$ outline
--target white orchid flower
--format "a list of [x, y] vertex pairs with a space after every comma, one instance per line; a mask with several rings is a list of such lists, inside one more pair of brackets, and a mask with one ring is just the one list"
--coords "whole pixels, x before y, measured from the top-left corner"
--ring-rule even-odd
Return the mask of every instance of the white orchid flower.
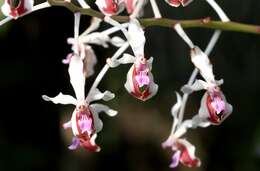
[[102, 13], [109, 16], [114, 15], [116, 15], [123, 11], [125, 7], [124, 1], [122, 0], [96, 0], [96, 2], [95, 2], [99, 9]]
[[129, 43], [133, 51], [135, 56], [133, 56], [129, 54], [124, 54], [122, 58], [115, 60], [111, 61], [113, 60], [108, 59], [107, 62], [110, 67], [116, 67], [120, 65], [121, 64], [133, 63], [132, 67], [130, 69], [127, 74], [127, 80], [125, 84], [125, 87], [127, 91], [135, 97], [139, 99], [144, 101], [149, 99], [155, 95], [157, 93], [158, 89], [158, 85], [154, 83], [154, 81], [152, 73], [151, 74], [152, 68], [152, 64], [153, 60], [152, 56], [148, 61], [144, 56], [144, 52], [145, 40], [144, 32], [139, 22], [135, 19], [131, 19], [129, 25], [128, 30], [126, 34]]
[[95, 2], [99, 9], [103, 14], [108, 16], [117, 15], [123, 11], [125, 9], [126, 9], [128, 14], [133, 14], [135, 10], [135, 9], [139, 8], [141, 9], [136, 12], [138, 12], [137, 16], [141, 16], [143, 12], [142, 8], [147, 2], [147, 0], [110, 0], [96, 0], [96, 2]]
[[177, 129], [177, 125], [179, 121], [177, 115], [181, 106], [182, 102], [181, 96], [177, 93], [176, 92], [177, 98], [177, 102], [172, 108], [171, 112], [174, 120], [173, 119], [173, 124], [171, 133], [169, 137], [166, 141], [162, 143], [162, 147], [165, 148], [171, 148], [174, 153], [173, 153], [171, 162], [170, 167], [173, 168], [177, 167], [181, 162], [184, 166], [191, 167], [199, 167], [201, 164], [200, 159], [195, 156], [195, 147], [185, 139], [183, 138], [179, 138], [188, 130], [186, 129], [192, 125], [190, 125], [191, 121], [187, 126], [187, 123], [183, 124], [186, 126], [182, 126], [178, 128]]
[[81, 57], [75, 54], [71, 58], [69, 65], [69, 69], [70, 81], [76, 94], [76, 98], [69, 95], [65, 95], [61, 93], [57, 96], [52, 98], [47, 96], [46, 95], [42, 96], [45, 101], [51, 101], [56, 104], [72, 104], [76, 106], [74, 110], [72, 115], [71, 120], [63, 125], [64, 129], [71, 128], [74, 135], [71, 146], [69, 146], [69, 149], [73, 150], [80, 146], [81, 146], [88, 150], [96, 152], [100, 151], [100, 147], [96, 145], [95, 141], [98, 132], [102, 130], [103, 124], [99, 117], [100, 112], [104, 112], [111, 116], [115, 116], [118, 112], [111, 109], [107, 106], [102, 104], [98, 104], [96, 103], [92, 104], [93, 101], [101, 100], [102, 99], [106, 101], [110, 100], [114, 98], [114, 94], [108, 91], [102, 93], [97, 89], [91, 92], [90, 98], [85, 99], [85, 73], [83, 59], [82, 61]]
[[33, 10], [34, 0], [5, 0], [3, 5], [2, 5], [1, 9], [4, 15], [12, 18], [16, 19], [24, 14]]
[[225, 97], [223, 93], [220, 89], [219, 87], [222, 83], [223, 85], [223, 80], [216, 81], [213, 72], [212, 65], [207, 55], [203, 52], [197, 47], [195, 46], [196, 47], [191, 50], [191, 57], [193, 64], [197, 67], [205, 81], [201, 80], [197, 80], [190, 86], [186, 85], [182, 87], [182, 91], [185, 93], [191, 93], [194, 91], [204, 90], [203, 89], [207, 90], [203, 97], [201, 101], [201, 105], [198, 116], [200, 119], [197, 118], [196, 121], [201, 120], [201, 122], [207, 122], [207, 121], [214, 125], [217, 125], [223, 122], [232, 112], [232, 106], [227, 102]]

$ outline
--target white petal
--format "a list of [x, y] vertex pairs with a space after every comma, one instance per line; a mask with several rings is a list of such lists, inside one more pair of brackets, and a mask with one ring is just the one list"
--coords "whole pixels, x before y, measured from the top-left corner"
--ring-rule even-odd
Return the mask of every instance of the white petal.
[[135, 92], [134, 91], [134, 87], [132, 79], [133, 69], [134, 71], [134, 65], [132, 65], [127, 74], [126, 80], [126, 84], [125, 82], [124, 86], [128, 92], [129, 93]]
[[96, 88], [96, 89], [92, 91], [90, 95], [88, 96], [89, 98], [85, 100], [89, 103], [93, 101], [101, 100], [101, 99], [105, 101], [108, 101], [114, 98], [115, 96], [115, 94], [110, 92], [111, 91], [106, 91], [102, 93], [101, 91], [100, 93], [100, 90]]
[[99, 28], [100, 24], [102, 21], [101, 19], [94, 17], [92, 17], [91, 23], [89, 27], [86, 29], [82, 35], [82, 37], [87, 35], [91, 32]]
[[80, 37], [79, 41], [85, 43], [90, 44], [94, 44], [103, 46], [105, 48], [109, 47], [108, 46], [108, 44], [107, 44], [110, 40], [109, 36], [105, 34], [103, 34], [99, 32], [94, 32], [92, 33], [87, 35], [83, 37]]
[[146, 39], [145, 40], [144, 32], [138, 20], [136, 19], [131, 19], [129, 25], [128, 29], [129, 37], [129, 43], [132, 48], [134, 53], [136, 57], [144, 56], [144, 47]]
[[67, 104], [71, 104], [75, 105], [77, 104], [77, 100], [73, 97], [69, 95], [65, 95], [61, 93], [60, 92], [57, 96], [52, 98], [45, 95], [42, 96], [42, 98], [46, 101], [51, 101], [56, 104], [62, 104], [66, 105]]
[[85, 78], [83, 66], [83, 62], [79, 56], [75, 55], [71, 58], [71, 60], [69, 66], [68, 73], [69, 71], [70, 78], [70, 82], [72, 85], [74, 89], [76, 96], [78, 100], [83, 99], [85, 99]]
[[193, 0], [182, 0], [181, 3], [183, 7], [185, 7], [190, 4]]
[[72, 125], [71, 121], [69, 121], [65, 123], [64, 122], [63, 127], [65, 129], [67, 129], [72, 127]]
[[111, 40], [111, 44], [117, 47], [121, 47], [125, 42], [126, 44], [125, 40], [124, 40], [121, 38], [117, 36], [114, 36]]
[[91, 47], [91, 46], [86, 45], [86, 55], [83, 61], [84, 63], [84, 67], [87, 73], [87, 77], [92, 76], [94, 73], [94, 68], [97, 63], [97, 59], [95, 53]]
[[2, 12], [5, 16], [8, 16], [13, 18], [14, 17], [10, 16], [10, 10], [11, 12], [10, 7], [10, 6], [7, 2], [7, 0], [5, 0], [5, 1], [1, 8]]
[[24, 0], [24, 4], [25, 2], [24, 6], [26, 10], [27, 8], [27, 11], [32, 11], [34, 3], [34, 0]]
[[187, 85], [184, 85], [181, 89], [182, 92], [185, 93], [189, 94], [193, 92], [193, 91], [197, 91], [205, 89], [207, 90], [209, 86], [210, 85], [206, 82], [202, 80], [195, 80], [195, 81], [191, 86]]
[[173, 107], [171, 109], [171, 113], [173, 117], [174, 121], [173, 119], [173, 123], [172, 130], [175, 131], [176, 125], [177, 127], [178, 119], [177, 115], [180, 108], [182, 104], [182, 99], [180, 95], [178, 95], [180, 94], [176, 92], [177, 100], [177, 101]]
[[207, 55], [202, 51], [201, 51], [199, 47], [195, 46], [192, 50], [191, 48], [191, 59], [196, 68], [198, 68], [200, 72], [200, 73], [205, 80], [209, 83], [215, 83], [215, 79], [213, 73], [212, 64], [211, 64], [209, 59]]
[[152, 70], [153, 57], [150, 57], [149, 60], [147, 60], [148, 67], [151, 72]]
[[207, 99], [208, 93], [206, 92], [203, 96], [201, 100], [200, 108], [198, 114], [200, 118], [201, 122], [207, 122], [210, 115], [208, 110], [206, 101]]
[[92, 104], [91, 103], [90, 108], [93, 114], [95, 128], [97, 132], [100, 132], [101, 131], [103, 127], [103, 123], [101, 119], [99, 117], [99, 113], [104, 112], [108, 114], [110, 116], [115, 116], [117, 113], [118, 112], [111, 109], [107, 106], [102, 104]]
[[[95, 139], [96, 141], [97, 135], [98, 134], [93, 134], [90, 139], [90, 143], [94, 146], [96, 146]], [[101, 149], [99, 146], [98, 149], [94, 152], [99, 152]]]
[[120, 65], [121, 64], [125, 64], [134, 63], [136, 59], [135, 57], [129, 54], [123, 54], [123, 55], [120, 59], [114, 60], [110, 60], [112, 59], [108, 58], [107, 63], [109, 66], [109, 67], [114, 68]]

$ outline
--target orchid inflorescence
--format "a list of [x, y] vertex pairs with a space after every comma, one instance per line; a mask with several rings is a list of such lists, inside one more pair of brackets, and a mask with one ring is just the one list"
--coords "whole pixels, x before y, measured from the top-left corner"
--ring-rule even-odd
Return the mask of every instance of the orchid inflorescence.
[[[118, 112], [105, 105], [95, 102], [101, 100], [108, 101], [114, 98], [116, 95], [108, 90], [102, 91], [97, 88], [100, 82], [110, 67], [114, 68], [118, 67], [122, 64], [132, 64], [126, 76], [125, 88], [129, 94], [142, 101], [146, 101], [156, 95], [158, 87], [154, 80], [152, 72], [153, 57], [148, 58], [144, 53], [144, 49], [146, 41], [144, 30], [138, 19], [144, 14], [144, 6], [150, 1], [152, 9], [154, 13], [154, 18], [161, 18], [162, 16], [155, 0], [96, 0], [95, 3], [104, 16], [103, 18], [93, 17], [90, 25], [83, 33], [79, 34], [81, 12], [74, 12], [74, 37], [66, 40], [72, 46], [71, 51], [62, 62], [67, 65], [71, 84], [75, 93], [75, 97], [59, 93], [56, 97], [42, 96], [44, 100], [52, 102], [56, 104], [74, 104], [75, 108], [69, 121], [63, 124], [63, 129], [71, 129], [73, 133], [72, 143], [68, 148], [73, 151], [80, 146], [90, 151], [98, 152], [102, 149], [94, 142], [97, 137], [97, 133], [102, 130], [103, 124], [99, 116], [102, 111], [110, 116], [115, 116]], [[213, 68], [208, 56], [215, 45], [221, 33], [220, 29], [215, 31], [204, 53], [197, 45], [195, 45], [185, 32], [179, 22], [172, 27], [190, 48], [190, 56], [195, 68], [188, 82], [181, 89], [183, 96], [176, 92], [177, 99], [177, 103], [172, 107], [171, 111], [173, 118], [172, 130], [167, 140], [161, 144], [163, 148], [171, 148], [173, 152], [170, 168], [176, 167], [180, 163], [189, 167], [197, 167], [201, 165], [200, 159], [195, 156], [195, 146], [183, 137], [189, 128], [205, 127], [221, 124], [232, 112], [232, 107], [227, 101], [220, 87], [223, 83], [223, 80], [216, 80], [213, 72]], [[0, 22], [1, 25], [13, 19], [16, 19], [37, 10], [52, 6], [50, 1], [35, 5], [33, 0], [5, 0], [1, 9], [6, 18]], [[86, 95], [85, 88], [86, 79], [94, 74], [94, 70], [97, 60], [95, 53], [91, 46], [93, 44], [107, 48], [112, 45], [118, 48], [114, 55], [106, 60], [106, 64], [97, 76], [92, 86]], [[183, 120], [186, 103], [189, 95], [200, 90], [206, 91], [202, 97], [199, 111], [191, 119]], [[205, 0], [216, 12], [223, 22], [229, 22], [229, 18], [226, 15], [214, 0]], [[166, 3], [173, 7], [184, 7], [190, 4], [193, 0], [165, 0]], [[125, 10], [129, 16], [129, 21], [122, 24], [111, 17], [119, 14]], [[105, 31], [96, 31], [103, 21], [113, 26]], [[83, 0], [77, 0], [81, 7], [85, 9], [90, 9], [90, 6]], [[121, 30], [125, 38], [110, 35]], [[124, 53], [130, 45], [134, 54]], [[199, 72], [203, 80], [195, 78]], [[70, 0], [61, 1], [68, 4], [72, 4]]]

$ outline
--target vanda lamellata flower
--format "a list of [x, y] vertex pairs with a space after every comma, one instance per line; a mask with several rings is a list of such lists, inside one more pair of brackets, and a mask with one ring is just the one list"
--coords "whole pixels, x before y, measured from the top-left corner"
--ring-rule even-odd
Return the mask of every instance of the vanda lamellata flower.
[[190, 93], [194, 91], [198, 91], [203, 89], [207, 90], [203, 97], [201, 101], [201, 106], [198, 115], [193, 119], [198, 120], [195, 122], [209, 122], [214, 125], [218, 125], [222, 123], [232, 112], [233, 109], [231, 105], [227, 102], [225, 97], [219, 86], [223, 84], [223, 80], [216, 81], [213, 72], [212, 65], [209, 60], [208, 56], [197, 47], [196, 47], [191, 50], [191, 58], [194, 65], [199, 69], [200, 73], [205, 80], [206, 81], [200, 80], [196, 80], [193, 85], [190, 86], [186, 85], [181, 89], [185, 93]]
[[85, 82], [86, 74], [85, 76], [86, 67], [89, 65], [84, 65], [83, 60], [77, 54], [73, 54], [70, 60], [69, 69], [70, 81], [72, 85], [76, 95], [76, 99], [69, 95], [64, 95], [61, 93], [57, 96], [53, 98], [44, 95], [43, 99], [47, 101], [51, 101], [56, 104], [58, 103], [63, 104], [72, 104], [76, 106], [72, 114], [71, 120], [63, 125], [64, 129], [71, 128], [74, 135], [72, 142], [68, 149], [74, 150], [79, 146], [81, 146], [88, 150], [97, 152], [100, 151], [100, 147], [96, 145], [95, 141], [98, 132], [102, 130], [103, 124], [99, 117], [99, 112], [104, 112], [111, 116], [116, 116], [117, 112], [102, 104], [90, 104], [94, 101], [102, 99], [106, 101], [110, 100], [114, 98], [114, 94], [108, 91], [102, 93], [97, 89], [89, 93], [92, 93], [85, 99]]
[[191, 167], [198, 167], [202, 164], [201, 163], [200, 159], [195, 156], [195, 148], [190, 142], [183, 138], [179, 138], [185, 134], [186, 133], [187, 127], [182, 125], [178, 128], [177, 126], [180, 122], [177, 116], [177, 115], [182, 103], [182, 100], [179, 94], [177, 94], [177, 103], [172, 107], [171, 111], [173, 118], [173, 123], [172, 130], [170, 135], [166, 141], [162, 143], [162, 147], [165, 148], [171, 148], [174, 153], [173, 153], [171, 162], [170, 167], [173, 168], [177, 167], [181, 162], [184, 166]]
[[110, 67], [115, 67], [121, 64], [133, 63], [132, 67], [130, 69], [127, 74], [127, 80], [125, 84], [125, 87], [127, 91], [135, 97], [143, 101], [147, 100], [154, 96], [157, 93], [158, 89], [158, 85], [154, 83], [154, 81], [152, 73], [151, 74], [153, 58], [152, 57], [148, 60], [145, 58], [144, 53], [145, 39], [144, 32], [139, 22], [135, 19], [131, 19], [130, 23], [129, 24], [127, 36], [128, 37], [128, 41], [133, 51], [135, 56], [133, 56], [129, 54], [124, 54], [122, 58], [113, 61], [109, 59], [107, 61]]
[[33, 6], [34, 2], [34, 0], [5, 0], [5, 1], [2, 7], [1, 8], [2, 11], [5, 16], [8, 16], [13, 18], [16, 19], [20, 16], [30, 11], [32, 11]]
[[[95, 2], [99, 9], [102, 13], [109, 16], [114, 15], [116, 15], [120, 13], [125, 9], [127, 10], [128, 14], [132, 14], [137, 5], [141, 1], [135, 0], [96, 0], [96, 2]], [[146, 2], [142, 2], [140, 3], [146, 3], [147, 0], [141, 0]]]

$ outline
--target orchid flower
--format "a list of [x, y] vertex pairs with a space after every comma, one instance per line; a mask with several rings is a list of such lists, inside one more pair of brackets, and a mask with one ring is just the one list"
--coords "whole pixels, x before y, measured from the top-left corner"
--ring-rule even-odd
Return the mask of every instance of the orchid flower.
[[89, 27], [83, 34], [76, 38], [68, 38], [67, 40], [68, 44], [71, 44], [72, 46], [73, 53], [69, 53], [66, 58], [62, 62], [65, 64], [69, 64], [71, 59], [74, 54], [78, 54], [83, 62], [84, 64], [84, 74], [88, 77], [94, 74], [94, 67], [97, 63], [97, 59], [94, 51], [90, 45], [88, 44], [93, 44], [102, 46], [106, 49], [108, 47], [108, 43], [112, 43], [111, 44], [118, 47], [125, 43], [125, 41], [119, 37], [115, 36], [111, 38], [106, 34], [103, 32], [91, 32], [98, 28], [100, 24], [101, 20], [97, 18], [93, 18], [93, 19], [90, 26]]
[[[120, 13], [125, 9], [127, 10], [128, 14], [132, 14], [138, 6], [138, 3], [140, 3], [141, 7], [148, 1], [146, 0], [141, 0], [143, 1], [137, 0], [96, 0], [96, 4], [100, 10], [103, 14], [109, 16], [116, 15]], [[139, 11], [138, 9], [139, 15], [143, 13], [143, 11], [141, 10]]]
[[175, 7], [179, 7], [181, 5], [184, 7], [190, 4], [193, 0], [165, 0], [166, 2], [167, 3], [172, 6]]
[[191, 93], [194, 91], [198, 91], [203, 89], [207, 90], [203, 97], [201, 101], [201, 105], [198, 116], [197, 116], [196, 120], [199, 120], [198, 119], [202, 122], [209, 122], [214, 125], [218, 125], [222, 123], [232, 112], [232, 105], [229, 104], [226, 100], [226, 99], [219, 86], [223, 84], [223, 80], [216, 81], [213, 72], [212, 64], [211, 64], [209, 59], [208, 56], [197, 47], [195, 46], [191, 51], [191, 57], [192, 61], [195, 66], [200, 72], [200, 73], [205, 80], [205, 81], [201, 80], [197, 80], [190, 86], [186, 85], [181, 89], [185, 93]]
[[130, 69], [127, 74], [127, 80], [125, 84], [125, 87], [127, 91], [135, 97], [143, 101], [147, 100], [154, 96], [157, 93], [158, 89], [158, 85], [154, 83], [153, 76], [151, 72], [153, 59], [152, 56], [148, 61], [144, 56], [144, 51], [145, 39], [144, 32], [139, 22], [135, 19], [131, 19], [129, 24], [128, 31], [129, 32], [125, 33], [129, 43], [133, 51], [135, 56], [133, 56], [129, 54], [124, 54], [122, 58], [115, 60], [111, 61], [113, 60], [108, 59], [107, 62], [110, 67], [116, 67], [121, 64], [133, 63], [132, 67]]
[[174, 119], [172, 129], [172, 131], [169, 137], [166, 141], [162, 143], [162, 147], [165, 148], [171, 148], [173, 152], [172, 159], [171, 163], [169, 167], [174, 168], [178, 166], [180, 162], [181, 163], [185, 166], [190, 167], [199, 167], [201, 164], [200, 159], [195, 156], [195, 148], [190, 142], [183, 138], [179, 138], [186, 132], [187, 128], [188, 127], [183, 127], [177, 128], [177, 125], [179, 121], [177, 115], [181, 106], [182, 102], [181, 96], [177, 93], [177, 102], [172, 108], [171, 112]]
[[109, 16], [114, 15], [116, 15], [123, 11], [125, 7], [124, 1], [122, 0], [96, 0], [96, 2], [95, 2], [98, 7], [102, 13]]
[[1, 9], [4, 15], [12, 18], [16, 19], [26, 13], [32, 11], [34, 2], [34, 0], [5, 0], [4, 4], [2, 5]]
[[117, 112], [102, 104], [91, 104], [91, 102], [96, 101], [102, 99], [106, 101], [110, 100], [114, 98], [114, 94], [108, 91], [106, 91], [103, 93], [97, 89], [93, 91], [89, 98], [85, 99], [85, 91], [84, 93], [85, 83], [84, 64], [80, 57], [81, 56], [73, 55], [69, 64], [69, 69], [70, 81], [76, 94], [76, 98], [69, 95], [65, 95], [61, 93], [57, 96], [52, 98], [45, 95], [44, 94], [43, 99], [47, 101], [51, 101], [56, 104], [72, 104], [76, 106], [72, 114], [71, 120], [63, 125], [64, 129], [71, 128], [74, 136], [71, 146], [69, 146], [69, 149], [73, 150], [77, 148], [79, 145], [83, 147], [88, 150], [97, 152], [100, 151], [100, 147], [95, 144], [95, 138], [97, 137], [97, 133], [102, 130], [103, 124], [99, 117], [99, 113], [104, 112], [111, 116], [116, 116]]
[[52, 98], [47, 96], [46, 95], [42, 96], [45, 101], [51, 101], [56, 104], [58, 103], [63, 104], [72, 104], [76, 106], [72, 114], [71, 120], [63, 125], [64, 129], [71, 128], [74, 135], [72, 142], [68, 149], [74, 150], [79, 146], [81, 146], [88, 150], [96, 152], [100, 151], [100, 147], [96, 145], [95, 141], [98, 132], [102, 130], [103, 124], [99, 117], [99, 113], [104, 112], [111, 116], [116, 116], [117, 112], [102, 104], [90, 104], [94, 101], [100, 100], [102, 99], [106, 101], [113, 99], [115, 95], [109, 91], [101, 92], [96, 88], [88, 94], [87, 98], [85, 98], [85, 81], [87, 76], [87, 72], [86, 65], [84, 60], [91, 60], [89, 59], [85, 59], [86, 55], [86, 50], [84, 45], [80, 44], [76, 41], [79, 35], [80, 15], [79, 13], [75, 13], [74, 39], [69, 39], [73, 45], [74, 52], [70, 55], [68, 72], [70, 77], [70, 82], [75, 92], [76, 98], [69, 95], [65, 95], [61, 93], [57, 96]]

